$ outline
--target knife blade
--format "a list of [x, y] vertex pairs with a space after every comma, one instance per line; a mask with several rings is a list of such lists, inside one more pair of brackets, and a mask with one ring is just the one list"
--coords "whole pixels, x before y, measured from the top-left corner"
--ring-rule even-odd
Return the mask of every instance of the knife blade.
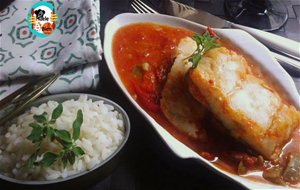
[[231, 24], [230, 22], [219, 17], [213, 15], [207, 12], [200, 9], [196, 9], [192, 7], [186, 5], [172, 0], [164, 0], [163, 2], [163, 6], [164, 10], [167, 14], [183, 18], [203, 25], [210, 26], [214, 28], [231, 28]]
[[[233, 23], [229, 21], [216, 16], [209, 13], [200, 9], [196, 9], [173, 0], [162, 0], [162, 8], [165, 12], [165, 13], [170, 15], [179, 17], [184, 18], [191, 21], [215, 28], [231, 28], [240, 29], [245, 31], [249, 33], [253, 36], [258, 40], [263, 43], [268, 47], [278, 51], [279, 52], [291, 57], [300, 62], [300, 43], [274, 34], [256, 29], [249, 27]], [[300, 67], [300, 63], [299, 64]]]

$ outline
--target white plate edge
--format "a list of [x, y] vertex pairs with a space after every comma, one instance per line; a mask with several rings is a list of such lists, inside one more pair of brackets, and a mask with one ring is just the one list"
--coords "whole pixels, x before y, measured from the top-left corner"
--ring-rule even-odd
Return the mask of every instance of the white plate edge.
[[[140, 22], [151, 22], [163, 24], [172, 26], [172, 24], [166, 23], [161, 23], [154, 19], [153, 18], [146, 21], [140, 15], [131, 13], [125, 13], [117, 15], [113, 18], [107, 23], [105, 28], [104, 47], [104, 54], [108, 67], [116, 82], [126, 96], [139, 112], [151, 123], [154, 128], [159, 134], [164, 141], [176, 155], [182, 158], [195, 158], [200, 160], [211, 167], [211, 168], [241, 184], [245, 186], [250, 189], [289, 189], [293, 189], [293, 188], [275, 185], [252, 181], [247, 179], [222, 170], [215, 166], [211, 163], [201, 157], [196, 153], [171, 135], [140, 107], [127, 91], [121, 80], [118, 75], [115, 67], [113, 61], [111, 51], [111, 44], [114, 33], [116, 29], [131, 23]], [[192, 27], [206, 28], [205, 26], [188, 21], [183, 19], [165, 15], [159, 15], [145, 14], [142, 16], [162, 17], [176, 21], [185, 22], [189, 25], [195, 25]], [[270, 58], [277, 64], [277, 68], [282, 68], [276, 60], [272, 58], [270, 52], [258, 41], [257, 44], [260, 48], [264, 48]], [[254, 39], [251, 35], [241, 30], [235, 29], [226, 29], [228, 32], [233, 31], [237, 33], [243, 33], [249, 37]], [[286, 73], [286, 77], [288, 78], [290, 84], [292, 84], [292, 90], [298, 92], [291, 77]], [[213, 29], [218, 33], [226, 34], [223, 29]], [[120, 19], [130, 19], [123, 23], [119, 23]], [[132, 21], [130, 17], [134, 17], [139, 18], [134, 21]]]

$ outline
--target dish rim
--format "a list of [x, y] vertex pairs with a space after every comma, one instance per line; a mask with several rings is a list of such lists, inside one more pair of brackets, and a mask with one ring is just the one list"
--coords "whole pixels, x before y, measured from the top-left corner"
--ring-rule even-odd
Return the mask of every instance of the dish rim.
[[[191, 30], [190, 28], [200, 28], [204, 30], [208, 27], [184, 19], [167, 15], [123, 13], [112, 18], [105, 26], [104, 47], [104, 56], [109, 70], [115, 81], [130, 102], [142, 115], [151, 125], [153, 127], [160, 137], [173, 153], [182, 159], [191, 158], [199, 160], [201, 164], [210, 169], [214, 172], [225, 177], [230, 180], [234, 181], [247, 188], [253, 189], [260, 188], [294, 189], [293, 187], [282, 186], [265, 182], [255, 181], [224, 170], [216, 166], [212, 163], [203, 158], [173, 136], [159, 124], [132, 98], [122, 81], [116, 69], [112, 54], [112, 40], [113, 36], [117, 30], [123, 26], [136, 23], [153, 23], [175, 27], [186, 28], [183, 26], [177, 26], [178, 24], [189, 25], [186, 29]], [[217, 34], [222, 33], [221, 38], [224, 33], [232, 32], [243, 36], [251, 41], [255, 42], [258, 48], [268, 55], [267, 58], [275, 63], [275, 68], [280, 70], [286, 76], [284, 76], [289, 83], [290, 88], [292, 88], [294, 94], [297, 93], [296, 100], [299, 95], [292, 79], [287, 73], [271, 55], [267, 48], [261, 43], [256, 40], [256, 39], [246, 32], [238, 29], [213, 29]], [[160, 17], [166, 20], [171, 20], [175, 23], [163, 23], [158, 20], [156, 20], [152, 17], [158, 18]], [[147, 21], [139, 21], [148, 16]], [[243, 51], [241, 52], [245, 53], [244, 49], [239, 46], [237, 47]], [[126, 20], [124, 25], [120, 20], [122, 19]], [[136, 21], [129, 20], [135, 17]], [[184, 152], [182, 155], [178, 149]], [[297, 103], [295, 106], [300, 107]], [[235, 42], [231, 44], [237, 45]], [[111, 31], [112, 28], [115, 31]], [[176, 147], [180, 145], [180, 148]]]

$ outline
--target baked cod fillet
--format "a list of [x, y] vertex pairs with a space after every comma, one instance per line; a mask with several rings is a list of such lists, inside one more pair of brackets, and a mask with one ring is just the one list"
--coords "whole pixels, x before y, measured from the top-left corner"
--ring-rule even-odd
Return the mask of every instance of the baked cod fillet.
[[185, 79], [188, 71], [191, 66], [185, 58], [191, 55], [196, 47], [196, 43], [188, 38], [182, 39], [177, 48], [177, 55], [175, 60], [167, 77], [167, 80], [162, 92], [162, 96], [160, 102], [161, 109], [163, 113], [166, 117], [177, 129], [193, 138], [205, 138], [206, 132], [200, 127], [204, 114], [205, 108], [198, 102], [192, 97], [187, 88]]
[[251, 68], [247, 63], [244, 57], [224, 47], [212, 49], [205, 53], [196, 68], [190, 70], [188, 75], [189, 91], [195, 98], [207, 108], [212, 111], [234, 138], [243, 142], [248, 145], [268, 159], [276, 159], [281, 151], [282, 146], [286, 143], [294, 129], [300, 126], [300, 114], [295, 108], [284, 101], [275, 90], [270, 87], [267, 83], [254, 75]]

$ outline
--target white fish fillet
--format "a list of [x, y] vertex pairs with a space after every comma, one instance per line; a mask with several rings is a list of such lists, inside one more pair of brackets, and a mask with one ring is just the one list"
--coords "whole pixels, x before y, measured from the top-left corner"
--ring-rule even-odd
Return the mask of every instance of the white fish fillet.
[[192, 54], [194, 49], [197, 47], [194, 41], [188, 38], [184, 38], [178, 46], [177, 50], [178, 54], [173, 65], [169, 74], [168, 75], [166, 83], [162, 92], [162, 97], [160, 101], [161, 109], [164, 114], [171, 123], [181, 131], [185, 133], [194, 138], [203, 138], [205, 135], [203, 128], [199, 128], [203, 115], [205, 108], [198, 102], [192, 97], [188, 91], [187, 86], [185, 80], [186, 75], [188, 71], [191, 66], [185, 58]]
[[192, 95], [207, 108], [213, 112], [220, 120], [233, 137], [245, 143], [260, 153], [267, 158], [271, 159], [275, 159], [278, 155], [282, 147], [289, 138], [293, 130], [300, 125], [300, 113], [292, 106], [285, 102], [277, 92], [268, 85], [268, 83], [257, 77], [253, 73], [251, 68], [247, 63], [244, 57], [224, 47], [212, 49], [204, 54], [197, 67], [189, 71], [189, 88]]

